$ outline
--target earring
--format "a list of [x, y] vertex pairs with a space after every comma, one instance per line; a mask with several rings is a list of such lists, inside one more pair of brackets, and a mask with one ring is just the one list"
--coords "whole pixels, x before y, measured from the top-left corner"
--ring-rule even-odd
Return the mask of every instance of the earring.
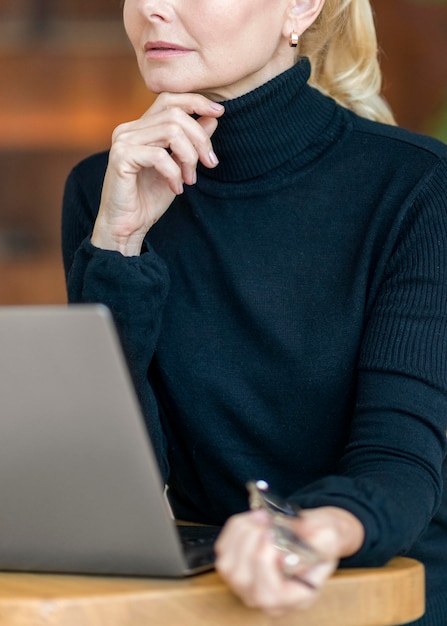
[[299, 36], [298, 38], [298, 34], [294, 31], [292, 31], [289, 38], [289, 46], [292, 47], [297, 47]]

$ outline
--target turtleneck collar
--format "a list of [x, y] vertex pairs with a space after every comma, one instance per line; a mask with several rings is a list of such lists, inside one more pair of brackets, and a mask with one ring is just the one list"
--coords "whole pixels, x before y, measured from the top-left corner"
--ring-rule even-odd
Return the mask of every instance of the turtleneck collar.
[[237, 98], [224, 102], [225, 112], [219, 121], [218, 127], [212, 137], [213, 147], [219, 159], [219, 165], [211, 170], [204, 167], [199, 163], [198, 169], [201, 176], [215, 181], [230, 182], [240, 182], [256, 178], [278, 168], [300, 156], [308, 160], [315, 158], [318, 153], [322, 152], [340, 131], [341, 120], [336, 103], [307, 84], [310, 74], [310, 62], [304, 57], [291, 68], [254, 90]]

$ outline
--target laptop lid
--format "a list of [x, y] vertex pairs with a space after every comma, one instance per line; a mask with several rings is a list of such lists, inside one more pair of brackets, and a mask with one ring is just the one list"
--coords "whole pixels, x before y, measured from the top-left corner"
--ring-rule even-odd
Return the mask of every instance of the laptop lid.
[[70, 305], [62, 306], [0, 307], [0, 569], [7, 570], [162, 576], [181, 576], [211, 568], [212, 550], [193, 566], [187, 564], [176, 527], [163, 494], [163, 485], [110, 312], [102, 305]]

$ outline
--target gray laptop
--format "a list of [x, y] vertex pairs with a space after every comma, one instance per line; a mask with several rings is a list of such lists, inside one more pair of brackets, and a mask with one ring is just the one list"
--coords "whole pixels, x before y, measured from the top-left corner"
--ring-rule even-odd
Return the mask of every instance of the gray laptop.
[[211, 569], [213, 560], [213, 542], [218, 529], [198, 526], [179, 528], [172, 518], [164, 495], [162, 482], [110, 313], [102, 305], [73, 305], [67, 306], [0, 307], [0, 570], [172, 577], [179, 577]]

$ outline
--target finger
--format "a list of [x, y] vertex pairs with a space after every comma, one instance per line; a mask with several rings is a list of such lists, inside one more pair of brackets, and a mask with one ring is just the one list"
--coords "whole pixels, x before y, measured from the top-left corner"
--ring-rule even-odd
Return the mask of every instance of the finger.
[[[178, 131], [176, 134], [174, 127], [172, 130], [170, 142], [168, 146], [172, 154], [172, 158], [178, 163], [181, 169], [184, 181], [188, 184], [194, 184], [197, 179], [196, 167], [198, 159], [206, 166], [210, 168], [215, 168], [219, 161], [213, 149], [209, 138], [217, 126], [217, 121], [212, 118], [199, 118], [190, 129], [187, 125], [185, 132]], [[197, 133], [197, 126], [203, 130], [205, 134]]]
[[218, 553], [223, 552], [232, 547], [234, 539], [234, 537], [240, 533], [249, 532], [254, 528], [252, 526], [268, 528], [271, 524], [271, 517], [264, 511], [258, 510], [235, 515], [229, 518], [225, 524], [216, 542], [216, 549]]
[[262, 606], [262, 582], [263, 576], [259, 573], [266, 574], [267, 579], [274, 566], [276, 556], [274, 548], [265, 541], [266, 534], [269, 530], [270, 516], [265, 517], [264, 511], [242, 516], [236, 516], [229, 521], [219, 541], [217, 549], [219, 557], [216, 566], [227, 583], [242, 599], [249, 606]]
[[311, 589], [315, 588], [315, 584], [306, 578], [305, 575], [308, 570], [308, 566], [304, 565], [296, 554], [292, 553], [283, 554], [281, 569], [284, 577], [297, 582]]
[[131, 149], [126, 145], [115, 144], [110, 151], [110, 164], [115, 167], [120, 176], [121, 180], [129, 177], [129, 184], [134, 185], [134, 176], [144, 169], [148, 168], [152, 168], [165, 180], [172, 192], [178, 195], [183, 192], [183, 180], [181, 170], [165, 149], [154, 146], [132, 146]]
[[276, 610], [281, 608], [282, 604], [282, 599], [280, 596], [280, 592], [283, 581], [281, 573], [278, 566], [278, 553], [272, 542], [271, 532], [267, 531], [264, 533], [257, 552], [255, 556], [254, 575], [251, 591], [251, 597], [247, 599], [250, 606], [261, 608], [265, 610]]
[[256, 606], [268, 614], [274, 617], [280, 616], [291, 610], [304, 610], [309, 608], [316, 600], [320, 592], [320, 588], [303, 585], [301, 580], [287, 580], [281, 581], [276, 589], [269, 587], [267, 592], [264, 590], [260, 596], [260, 601]]
[[296, 583], [284, 579], [278, 565], [278, 552], [272, 544], [270, 534], [265, 529], [261, 531], [255, 550], [251, 553], [249, 562], [244, 563], [246, 569], [242, 569], [242, 559], [246, 559], [246, 555], [241, 554], [237, 562], [233, 565], [233, 569], [227, 581], [229, 585], [248, 607], [260, 609], [273, 616], [281, 615], [285, 610], [302, 602], [310, 604], [314, 589], [310, 595], [306, 589], [302, 589]]
[[[183, 130], [184, 134], [193, 146], [201, 163], [206, 167], [213, 168], [218, 164], [218, 158], [214, 152], [210, 136], [215, 131], [218, 122], [214, 118], [204, 117], [198, 119], [194, 119], [178, 109], [172, 109], [169, 113], [172, 125], [172, 127], [167, 126], [171, 131], [171, 136], [175, 136], [176, 132], [176, 124]], [[175, 149], [171, 141], [170, 148]], [[181, 135], [177, 129], [177, 136]]]
[[135, 145], [151, 145], [170, 149], [175, 159], [181, 166], [185, 175], [185, 182], [191, 183], [191, 179], [195, 174], [198, 159], [207, 167], [216, 167], [218, 160], [213, 151], [210, 136], [207, 131], [212, 125], [212, 121], [205, 124], [206, 130], [203, 125], [178, 109], [172, 109], [169, 114], [161, 113], [149, 119], [123, 124], [116, 128], [113, 135], [113, 144], [121, 143]]
[[[116, 152], [124, 158], [132, 159], [132, 149], [143, 146], [161, 149], [169, 149], [171, 154], [165, 153], [179, 166], [182, 182], [189, 184], [194, 184], [196, 177], [196, 169], [199, 156], [195, 146], [190, 139], [185, 133], [182, 127], [172, 123], [148, 128], [122, 130], [120, 134], [116, 136], [113, 146]], [[203, 143], [207, 142], [207, 136], [201, 138], [197, 136], [196, 143]]]
[[232, 589], [240, 595], [244, 596], [251, 584], [253, 579], [253, 565], [262, 535], [263, 529], [245, 519], [231, 519], [217, 546], [217, 557], [216, 568]]
[[212, 117], [219, 117], [225, 112], [225, 107], [221, 104], [213, 101], [199, 94], [185, 93], [178, 94], [165, 92], [160, 94], [154, 102], [143, 115], [143, 118], [150, 115], [173, 108], [178, 108], [190, 115], [195, 114], [199, 116]]
[[302, 572], [299, 576], [300, 580], [305, 580], [308, 585], [315, 588], [320, 588], [333, 573], [336, 569], [338, 565], [338, 560], [334, 559], [330, 559], [319, 563], [310, 568], [306, 572]]
[[[299, 518], [289, 520], [289, 525], [293, 533], [302, 539], [309, 547], [315, 551], [315, 555], [319, 556], [324, 560], [336, 558], [340, 555], [339, 537], [335, 527], [328, 521], [327, 516], [322, 509], [315, 509], [302, 512]], [[303, 565], [307, 563], [304, 555], [303, 560]]]
[[211, 137], [215, 131], [218, 125], [218, 120], [214, 118], [210, 117], [201, 117], [197, 119], [197, 123], [201, 126], [208, 136]]
[[316, 584], [322, 582], [322, 577], [315, 576], [314, 580], [309, 580], [303, 576], [298, 579], [285, 577], [282, 565], [282, 555], [274, 545], [271, 533], [266, 531], [263, 536], [263, 540], [259, 543], [255, 558], [254, 573], [252, 584], [245, 589], [243, 599], [249, 606], [259, 608], [273, 616], [281, 615], [292, 608], [303, 609], [311, 605], [318, 595], [321, 584]]

